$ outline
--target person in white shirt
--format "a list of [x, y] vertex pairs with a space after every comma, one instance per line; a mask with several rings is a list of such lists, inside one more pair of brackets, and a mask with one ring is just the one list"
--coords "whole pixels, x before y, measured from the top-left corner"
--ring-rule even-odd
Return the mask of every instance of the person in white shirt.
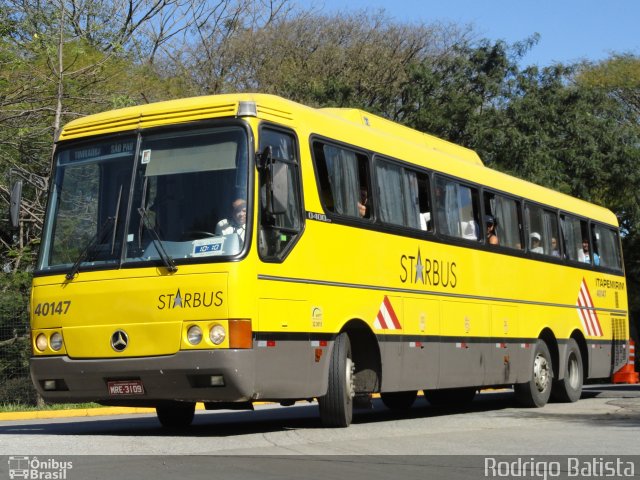
[[537, 232], [532, 232], [529, 237], [530, 237], [530, 251], [534, 253], [538, 253], [540, 254], [544, 253], [543, 247], [541, 245], [541, 237], [539, 233]]
[[232, 213], [231, 218], [222, 220], [217, 223], [215, 230], [215, 235], [229, 235], [235, 233], [239, 236], [242, 241], [244, 241], [246, 226], [246, 201], [243, 199], [236, 199], [232, 204]]
[[[578, 250], [578, 261], [585, 263], [591, 263], [590, 248], [589, 241], [586, 237], [582, 241], [582, 246]], [[599, 255], [594, 251], [593, 254], [593, 262], [597, 267], [600, 263]]]

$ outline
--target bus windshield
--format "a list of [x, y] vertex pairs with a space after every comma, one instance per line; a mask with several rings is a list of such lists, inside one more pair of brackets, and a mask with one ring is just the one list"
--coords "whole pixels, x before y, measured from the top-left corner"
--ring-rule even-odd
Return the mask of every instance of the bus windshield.
[[55, 173], [38, 270], [71, 270], [71, 276], [79, 269], [94, 267], [107, 268], [111, 265], [164, 262], [167, 266], [186, 261], [207, 261], [240, 253], [244, 245], [247, 213], [248, 150], [246, 133], [240, 126], [222, 127], [160, 132], [84, 143], [58, 149], [55, 164]]

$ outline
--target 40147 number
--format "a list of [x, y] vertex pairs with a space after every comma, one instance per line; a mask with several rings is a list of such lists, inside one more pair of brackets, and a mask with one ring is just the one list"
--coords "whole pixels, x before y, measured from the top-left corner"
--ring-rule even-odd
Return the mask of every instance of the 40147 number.
[[49, 302], [41, 303], [37, 304], [34, 310], [34, 315], [38, 316], [61, 315], [67, 314], [71, 305], [71, 301], [60, 301], [58, 302]]

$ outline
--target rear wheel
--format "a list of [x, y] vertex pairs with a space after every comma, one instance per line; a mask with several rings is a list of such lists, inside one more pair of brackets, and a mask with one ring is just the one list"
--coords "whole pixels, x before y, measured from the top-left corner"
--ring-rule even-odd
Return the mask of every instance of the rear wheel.
[[329, 368], [329, 381], [326, 395], [318, 399], [321, 420], [324, 426], [331, 427], [346, 427], [351, 424], [353, 413], [353, 399], [355, 395], [354, 376], [355, 366], [353, 362], [350, 341], [347, 333], [341, 333], [336, 338], [333, 347]]
[[532, 372], [532, 378], [527, 382], [514, 385], [514, 389], [517, 401], [523, 406], [528, 407], [542, 407], [548, 402], [552, 389], [553, 371], [551, 358], [549, 350], [545, 342], [541, 340], [538, 340], [535, 347], [531, 368]]
[[453, 388], [433, 390], [424, 390], [424, 398], [433, 406], [461, 406], [472, 402], [475, 396], [477, 391], [476, 387], [465, 387], [463, 388]]
[[192, 422], [194, 417], [195, 407], [195, 403], [183, 402], [172, 402], [172, 403], [160, 405], [156, 407], [157, 418], [164, 427], [173, 428], [188, 427]]
[[564, 378], [559, 380], [554, 380], [551, 395], [554, 400], [561, 402], [576, 402], [581, 397], [583, 382], [583, 365], [580, 350], [577, 343], [574, 339], [569, 339], [567, 347], [567, 353], [565, 359], [565, 365]]
[[385, 392], [381, 393], [381, 398], [384, 405], [388, 408], [394, 410], [406, 410], [410, 408], [413, 404], [417, 396], [417, 391], [402, 391], [398, 392]]

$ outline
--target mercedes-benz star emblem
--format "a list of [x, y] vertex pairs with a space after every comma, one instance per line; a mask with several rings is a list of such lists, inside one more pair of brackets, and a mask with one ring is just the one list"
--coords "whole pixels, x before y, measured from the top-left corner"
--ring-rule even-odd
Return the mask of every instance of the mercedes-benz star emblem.
[[116, 352], [120, 352], [124, 351], [127, 347], [128, 343], [128, 335], [122, 330], [117, 330], [112, 334], [111, 339], [111, 346]]

